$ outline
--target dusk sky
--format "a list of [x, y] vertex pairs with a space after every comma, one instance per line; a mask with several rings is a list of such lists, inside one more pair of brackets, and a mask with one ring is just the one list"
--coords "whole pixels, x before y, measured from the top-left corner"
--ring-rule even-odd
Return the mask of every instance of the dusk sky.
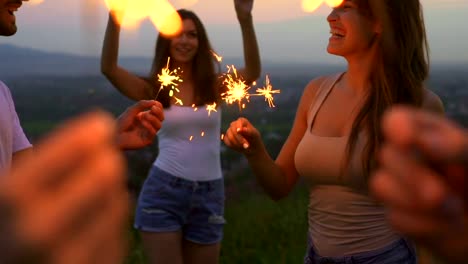
[[[45, 0], [42, 4], [36, 5], [26, 2], [16, 15], [19, 32], [13, 37], [0, 39], [0, 43], [6, 43], [48, 51], [86, 55], [99, 56], [107, 19], [107, 10], [103, 0]], [[253, 13], [255, 26], [263, 60], [280, 62], [341, 63], [341, 59], [326, 53], [326, 45], [328, 41], [329, 28], [325, 18], [331, 9], [324, 5], [313, 13], [305, 13], [301, 8], [301, 0], [256, 0]], [[468, 62], [468, 23], [466, 23], [468, 14], [468, 0], [422, 0], [424, 8], [432, 62]], [[198, 0], [194, 5], [184, 6], [185, 2], [191, 2], [195, 0], [170, 0], [178, 8], [185, 7], [194, 11], [199, 15], [207, 28], [212, 45], [219, 54], [226, 57], [241, 57], [242, 50], [239, 26], [236, 19], [232, 0]], [[137, 30], [124, 30], [121, 36], [121, 56], [152, 56], [157, 32], [150, 21], [144, 21]]]

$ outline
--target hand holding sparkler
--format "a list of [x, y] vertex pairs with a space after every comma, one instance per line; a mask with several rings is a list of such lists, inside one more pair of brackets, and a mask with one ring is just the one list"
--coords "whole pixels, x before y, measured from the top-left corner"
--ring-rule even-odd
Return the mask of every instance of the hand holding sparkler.
[[241, 117], [235, 121], [231, 122], [230, 126], [227, 130], [224, 136], [223, 140], [226, 145], [230, 148], [246, 155], [251, 155], [255, 153], [259, 148], [264, 148], [260, 133], [246, 118]]
[[388, 217], [390, 222], [398, 231], [423, 244], [447, 259], [449, 263], [464, 263], [466, 259], [466, 253], [468, 249], [468, 194], [467, 189], [468, 165], [468, 132], [462, 128], [440, 116], [404, 107], [397, 107], [385, 114], [382, 126], [386, 141], [380, 152], [380, 168], [371, 178], [370, 187], [376, 198], [380, 199], [388, 209]]

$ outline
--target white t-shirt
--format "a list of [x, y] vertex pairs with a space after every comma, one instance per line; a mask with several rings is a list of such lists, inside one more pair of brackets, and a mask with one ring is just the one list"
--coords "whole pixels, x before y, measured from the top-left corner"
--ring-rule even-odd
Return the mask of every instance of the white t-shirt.
[[220, 137], [221, 117], [220, 109], [208, 113], [204, 106], [200, 106], [196, 111], [191, 107], [173, 105], [163, 110], [165, 118], [161, 128], [158, 133], [159, 153], [154, 165], [174, 176], [194, 181], [205, 181], [218, 179], [222, 177], [220, 157], [220, 151], [221, 141]]
[[29, 140], [26, 137], [20, 124], [15, 108], [10, 91], [4, 83], [0, 81], [0, 175], [10, 168], [13, 153], [31, 147]]

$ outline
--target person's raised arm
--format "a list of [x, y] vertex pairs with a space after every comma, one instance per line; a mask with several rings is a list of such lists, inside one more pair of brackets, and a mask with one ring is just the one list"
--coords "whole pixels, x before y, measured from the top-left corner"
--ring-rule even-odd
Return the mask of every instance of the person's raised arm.
[[253, 24], [253, 20], [251, 12], [253, 7], [253, 0], [234, 0], [235, 8], [237, 17], [239, 21], [241, 29], [243, 42], [244, 60], [245, 66], [237, 72], [245, 79], [248, 84], [252, 83], [258, 79], [261, 73], [261, 65], [259, 49], [255, 32]]
[[129, 72], [118, 65], [119, 42], [120, 26], [116, 20], [115, 16], [110, 12], [103, 44], [101, 58], [101, 71], [110, 82], [124, 95], [131, 99], [136, 100], [151, 99], [154, 93], [153, 88], [150, 84], [141, 78]]

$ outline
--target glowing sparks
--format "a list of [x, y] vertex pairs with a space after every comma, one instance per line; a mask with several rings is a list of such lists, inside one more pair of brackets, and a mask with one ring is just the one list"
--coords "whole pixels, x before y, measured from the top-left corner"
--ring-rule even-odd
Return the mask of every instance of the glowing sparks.
[[217, 54], [212, 50], [211, 51], [212, 54], [218, 62], [222, 62], [223, 57]]
[[216, 110], [217, 105], [218, 104], [214, 103], [210, 105], [207, 105], [206, 110], [208, 111], [208, 115], [209, 117], [212, 111], [217, 112], [217, 108]]
[[162, 69], [161, 74], [158, 74], [158, 80], [160, 83], [160, 87], [157, 93], [155, 98], [157, 99], [159, 95], [160, 91], [164, 89], [164, 87], [169, 87], [169, 96], [174, 98], [175, 100], [175, 104], [178, 104], [183, 105], [182, 101], [176, 97], [174, 95], [175, 92], [179, 93], [178, 84], [183, 81], [178, 74], [178, 69], [172, 70], [169, 69], [170, 58], [168, 58], [166, 67]]
[[174, 97], [175, 101], [174, 105], [175, 103], [177, 106], [177, 104], [182, 106], [183, 104], [182, 100], [178, 98]]
[[[280, 93], [280, 90], [273, 90], [270, 80], [268, 76], [266, 76], [265, 86], [257, 89], [255, 94], [249, 94], [248, 91], [252, 87], [245, 83], [242, 77], [238, 76], [236, 68], [232, 65], [233, 66], [228, 66], [228, 73], [227, 73], [223, 83], [226, 85], [227, 91], [221, 94], [222, 99], [228, 104], [238, 103], [239, 109], [244, 109], [246, 106], [243, 100], [249, 101], [250, 96], [264, 96], [266, 102], [268, 102], [269, 107], [275, 107], [273, 100], [273, 94], [277, 94]], [[255, 81], [253, 85], [256, 85]], [[232, 71], [231, 75], [229, 73]]]
[[201, 133], [201, 137], [204, 137], [205, 133], [203, 130]]
[[137, 28], [142, 21], [146, 19], [150, 19], [159, 32], [167, 36], [175, 36], [182, 30], [182, 21], [175, 9], [167, 0], [105, 0], [106, 5], [113, 15], [116, 20], [116, 22], [124, 27], [131, 28]]
[[171, 85], [171, 86], [175, 87], [179, 84], [175, 82], [180, 82], [182, 81], [180, 77], [177, 74], [178, 69], [172, 70], [174, 71], [169, 70], [169, 66], [170, 58], [168, 58], [166, 67], [162, 69], [162, 73], [160, 74], [158, 74], [158, 79], [162, 86], [167, 86]]
[[223, 134], [221, 134], [220, 139], [223, 140], [224, 140], [225, 135]]
[[325, 3], [331, 7], [335, 7], [341, 5], [343, 1], [344, 0], [302, 0], [302, 9], [306, 12], [313, 12], [318, 8], [324, 3]]
[[193, 136], [190, 136], [189, 139], [189, 141], [192, 141], [193, 140]]
[[[236, 69], [233, 64], [232, 66], [228, 66], [228, 73], [225, 75], [226, 77], [223, 82], [226, 86], [227, 90], [226, 92], [221, 94], [221, 97], [225, 100], [227, 104], [232, 104], [237, 101], [240, 109], [244, 99], [248, 101], [250, 96], [248, 92], [247, 92], [251, 87], [247, 85], [240, 75], [239, 77]], [[230, 74], [231, 70], [233, 72]]]
[[268, 102], [269, 107], [275, 107], [274, 102], [273, 104], [274, 97], [273, 99], [273, 94], [277, 94], [280, 93], [280, 90], [275, 90], [271, 89], [273, 88], [270, 82], [268, 75], [266, 76], [265, 87], [261, 88], [259, 88], [255, 91], [258, 93], [254, 95], [263, 96], [264, 96], [266, 101]]

